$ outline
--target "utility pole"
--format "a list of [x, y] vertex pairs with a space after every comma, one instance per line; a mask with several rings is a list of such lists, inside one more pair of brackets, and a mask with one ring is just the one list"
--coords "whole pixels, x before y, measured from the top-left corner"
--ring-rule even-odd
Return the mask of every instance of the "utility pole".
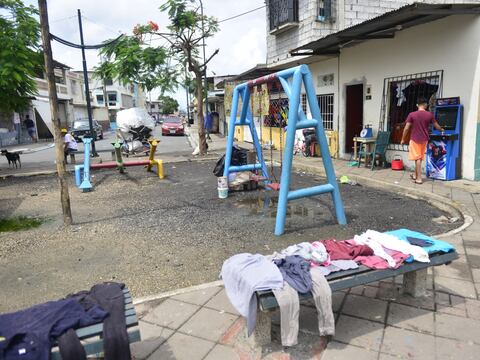
[[188, 82], [188, 75], [187, 66], [187, 62], [185, 62], [185, 81], [186, 97], [187, 115], [187, 126], [189, 127], [191, 126], [190, 122], [189, 99], [189, 90], [190, 90]]
[[87, 111], [88, 115], [90, 132], [92, 139], [91, 145], [92, 147], [92, 156], [96, 157], [98, 155], [96, 151], [94, 134], [93, 127], [93, 122], [91, 105], [87, 67], [85, 53], [85, 47], [83, 35], [83, 29], [82, 24], [81, 13], [80, 9], [77, 9], [80, 36], [82, 56], [83, 69], [85, 88], [86, 99], [87, 105]]
[[61, 201], [64, 225], [72, 225], [72, 216], [70, 202], [67, 179], [66, 175], [64, 157], [64, 146], [61, 131], [61, 123], [58, 114], [58, 100], [54, 72], [53, 61], [49, 28], [47, 4], [45, 0], [38, 0], [42, 40], [44, 53], [45, 68], [48, 86], [49, 100], [54, 131], [54, 136], [56, 160], [57, 171], [60, 185], [61, 195]]
[[200, 2], [201, 15], [202, 19], [201, 23], [202, 27], [202, 42], [203, 50], [204, 72], [204, 88], [205, 94], [204, 92], [205, 98], [205, 113], [204, 115], [205, 119], [201, 119], [200, 121], [206, 121], [204, 120], [209, 118], [208, 117], [208, 86], [207, 73], [206, 58], [205, 51], [206, 53], [205, 37], [204, 22], [204, 18], [203, 5], [202, 0], [199, 0]]

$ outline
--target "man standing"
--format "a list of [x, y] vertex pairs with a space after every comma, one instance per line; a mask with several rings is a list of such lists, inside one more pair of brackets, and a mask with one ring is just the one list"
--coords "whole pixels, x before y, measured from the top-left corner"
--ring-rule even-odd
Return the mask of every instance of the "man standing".
[[30, 119], [29, 115], [26, 115], [26, 119], [25, 119], [24, 123], [27, 129], [28, 133], [31, 138], [33, 142], [37, 142], [36, 135], [35, 123], [34, 122], [32, 119]]
[[18, 144], [20, 144], [21, 140], [21, 122], [19, 113], [15, 112], [14, 111], [13, 118], [14, 130], [15, 130], [17, 138]]
[[69, 133], [68, 133], [67, 129], [64, 128], [60, 130], [63, 136], [64, 134], [64, 152], [65, 164], [67, 164], [68, 163], [67, 158], [69, 154], [78, 150], [78, 145], [76, 141], [73, 136]]
[[428, 105], [426, 98], [418, 98], [417, 105], [418, 110], [410, 113], [407, 118], [401, 142], [401, 144], [405, 144], [408, 134], [411, 129], [411, 134], [409, 144], [409, 160], [415, 161], [415, 173], [410, 175], [411, 179], [417, 184], [421, 184], [423, 183], [421, 174], [422, 162], [425, 158], [425, 154], [429, 137], [429, 133], [430, 125], [433, 125], [438, 130], [443, 132], [444, 130], [438, 123], [431, 112], [427, 111]]

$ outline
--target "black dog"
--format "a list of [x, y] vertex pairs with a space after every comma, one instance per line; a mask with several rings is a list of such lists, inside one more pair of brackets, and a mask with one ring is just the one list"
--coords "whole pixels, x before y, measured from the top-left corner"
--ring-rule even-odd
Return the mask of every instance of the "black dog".
[[[21, 165], [20, 156], [18, 153], [12, 153], [5, 149], [3, 150], [1, 150], [1, 154], [5, 156], [6, 156], [7, 159], [10, 168], [11, 162], [17, 169], [19, 164], [21, 169]], [[18, 161], [18, 165], [17, 163]]]

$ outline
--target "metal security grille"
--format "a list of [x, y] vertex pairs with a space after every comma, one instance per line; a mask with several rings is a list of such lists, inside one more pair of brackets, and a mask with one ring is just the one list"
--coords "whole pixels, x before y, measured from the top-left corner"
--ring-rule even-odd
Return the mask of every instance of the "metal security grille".
[[332, 0], [318, 0], [318, 20], [321, 21], [325, 21], [332, 18]]
[[287, 124], [288, 115], [289, 109], [289, 102], [288, 98], [271, 98], [270, 101], [269, 115], [264, 118], [264, 126], [275, 127], [280, 127], [284, 128]]
[[424, 98], [429, 104], [429, 111], [434, 112], [435, 100], [442, 96], [443, 70], [433, 71], [385, 78], [382, 98], [382, 102], [380, 114], [379, 129], [387, 130], [391, 132], [391, 136], [389, 149], [404, 151], [408, 151], [408, 145], [400, 145], [404, 127], [404, 123], [409, 113], [416, 110], [416, 105], [419, 98]]
[[318, 103], [322, 117], [323, 121], [323, 125], [325, 130], [333, 130], [334, 107], [334, 94], [324, 94], [317, 96]]
[[273, 30], [285, 24], [293, 22], [298, 22], [298, 0], [269, 0], [268, 5], [269, 16], [270, 30]]
[[307, 98], [306, 94], [301, 94], [301, 103], [302, 109], [306, 116], [307, 112]]

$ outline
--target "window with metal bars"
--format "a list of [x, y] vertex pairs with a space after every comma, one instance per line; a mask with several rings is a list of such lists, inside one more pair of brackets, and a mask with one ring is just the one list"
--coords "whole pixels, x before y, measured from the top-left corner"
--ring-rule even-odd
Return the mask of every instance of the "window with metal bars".
[[332, 12], [332, 1], [334, 0], [317, 0], [318, 2], [318, 20], [321, 21], [333, 20]]
[[318, 104], [320, 108], [320, 112], [323, 120], [323, 125], [325, 130], [333, 130], [334, 106], [334, 94], [323, 94], [321, 95], [317, 95]]
[[307, 98], [306, 94], [301, 94], [301, 103], [302, 109], [306, 116], [307, 112]]
[[443, 70], [425, 72], [386, 78], [385, 77], [380, 116], [379, 129], [383, 130], [387, 130], [391, 132], [390, 149], [408, 151], [408, 146], [399, 145], [401, 140], [406, 119], [409, 113], [417, 109], [416, 105], [419, 98], [425, 98], [429, 104], [429, 111], [434, 112], [435, 103], [435, 99], [442, 96]]

